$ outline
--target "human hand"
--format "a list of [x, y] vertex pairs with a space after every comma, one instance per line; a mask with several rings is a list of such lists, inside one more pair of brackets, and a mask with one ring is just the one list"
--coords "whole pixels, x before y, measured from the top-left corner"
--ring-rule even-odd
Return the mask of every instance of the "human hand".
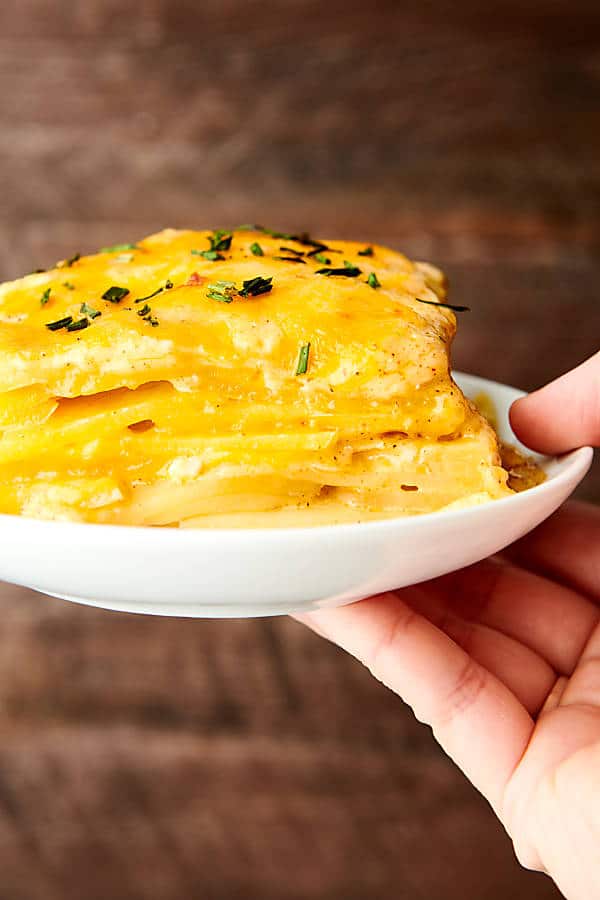
[[[298, 616], [299, 620], [353, 654], [412, 707], [418, 719], [430, 725], [439, 742], [491, 804], [512, 837], [521, 864], [549, 873], [570, 900], [589, 900], [600, 897], [600, 508], [572, 502], [500, 556], [432, 581], [368, 599], [346, 607]], [[558, 453], [587, 443], [600, 444], [600, 352], [582, 366], [512, 406], [511, 421], [518, 436], [535, 449]]]

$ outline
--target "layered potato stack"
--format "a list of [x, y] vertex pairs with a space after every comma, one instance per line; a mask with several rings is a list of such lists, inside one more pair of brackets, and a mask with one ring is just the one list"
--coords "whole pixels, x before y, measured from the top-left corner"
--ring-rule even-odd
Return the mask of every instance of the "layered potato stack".
[[494, 432], [451, 380], [449, 350], [457, 326], [453, 309], [445, 305], [444, 279], [439, 271], [383, 247], [281, 234], [254, 226], [227, 232], [165, 230], [142, 241], [63, 261], [54, 268], [0, 286], [0, 512], [36, 517], [104, 523], [189, 526], [292, 525], [355, 521], [432, 511], [454, 504], [472, 504], [510, 494]]

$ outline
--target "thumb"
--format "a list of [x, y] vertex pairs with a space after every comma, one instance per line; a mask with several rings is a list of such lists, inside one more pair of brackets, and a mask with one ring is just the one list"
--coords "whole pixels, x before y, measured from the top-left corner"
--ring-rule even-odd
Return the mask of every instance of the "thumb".
[[535, 450], [548, 453], [560, 453], [585, 445], [600, 446], [600, 351], [576, 368], [529, 395], [516, 401], [510, 410], [510, 421], [517, 437], [525, 444]]

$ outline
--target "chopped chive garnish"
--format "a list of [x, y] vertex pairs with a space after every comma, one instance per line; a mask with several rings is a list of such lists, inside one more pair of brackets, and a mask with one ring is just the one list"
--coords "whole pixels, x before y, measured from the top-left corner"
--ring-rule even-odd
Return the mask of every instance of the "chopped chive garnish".
[[81, 319], [71, 323], [66, 326], [66, 330], [69, 332], [73, 332], [85, 329], [90, 325], [89, 319], [85, 317]]
[[370, 257], [374, 255], [374, 252], [372, 247], [367, 247], [362, 250], [357, 252], [359, 256]]
[[250, 249], [251, 253], [255, 256], [264, 256], [264, 253], [259, 243], [255, 242], [250, 245]]
[[74, 285], [68, 281], [66, 281], [62, 283], [64, 287], [69, 290], [75, 290], [75, 285]]
[[207, 286], [207, 298], [220, 302], [231, 303], [236, 292], [236, 288], [235, 283], [226, 281], [218, 281]]
[[300, 257], [304, 255], [304, 251], [295, 250], [294, 248], [290, 248], [285, 246], [280, 246], [279, 249], [282, 253], [298, 256]]
[[470, 307], [466, 306], [458, 305], [454, 305], [440, 302], [425, 300], [419, 298], [415, 298], [418, 302], [423, 303], [429, 305], [438, 306], [450, 309], [457, 312], [470, 311]]
[[324, 250], [330, 250], [330, 252], [342, 252], [337, 250], [333, 250], [321, 241], [315, 240], [306, 232], [296, 234], [286, 233], [274, 230], [257, 224], [251, 225], [243, 225], [239, 226], [234, 230], [248, 230], [257, 231], [276, 239], [291, 240], [313, 249], [306, 255], [312, 255]]
[[275, 239], [295, 240], [295, 236], [293, 234], [285, 233], [277, 231], [267, 228], [263, 226], [257, 225], [254, 230], [260, 231], [270, 236]]
[[311, 345], [310, 342], [301, 347], [299, 354], [296, 372], [295, 375], [301, 375], [306, 373], [308, 368], [308, 363]]
[[101, 312], [96, 310], [85, 302], [81, 304], [80, 311], [82, 314], [88, 317], [92, 320], [100, 316], [101, 316]]
[[376, 274], [373, 272], [368, 275], [366, 282], [371, 288], [375, 289], [381, 287], [381, 285]]
[[342, 254], [342, 250], [331, 248], [324, 244], [317, 244], [309, 251], [305, 254], [309, 257], [313, 256], [316, 258], [318, 254], [325, 252], [336, 253]]
[[258, 276], [251, 279], [244, 280], [242, 288], [238, 289], [234, 282], [226, 281], [217, 281], [207, 286], [207, 297], [219, 302], [230, 303], [236, 295], [241, 297], [258, 296], [272, 291], [272, 277], [266, 278]]
[[317, 270], [316, 274], [320, 274], [328, 276], [334, 276], [355, 277], [361, 274], [361, 269], [345, 261], [344, 267], [336, 268], [324, 268]]
[[213, 235], [208, 237], [210, 245], [210, 250], [215, 252], [226, 251], [230, 249], [233, 236], [231, 232], [220, 230], [216, 230]]
[[136, 250], [140, 249], [138, 245], [134, 243], [123, 243], [115, 245], [101, 248], [98, 252], [101, 253], [113, 253], [126, 251], [131, 250]]
[[219, 302], [227, 303], [231, 303], [233, 299], [233, 295], [210, 290], [206, 292], [208, 298]]
[[148, 322], [152, 327], [156, 327], [160, 324], [157, 318], [151, 315], [147, 315], [149, 316], [144, 317], [144, 321]]
[[323, 255], [322, 253], [318, 252], [314, 254], [314, 259], [318, 262], [325, 266], [329, 266], [331, 262], [331, 260]]
[[76, 253], [75, 255], [68, 259], [58, 264], [58, 268], [71, 267], [75, 263], [81, 258], [81, 253]]
[[113, 303], [118, 303], [127, 296], [130, 292], [128, 288], [121, 287], [117, 286], [112, 286], [103, 293], [102, 298], [103, 299]]
[[291, 235], [291, 239], [305, 246], [308, 246], [318, 250], [321, 249], [327, 249], [325, 244], [323, 242], [313, 239], [307, 232], [303, 232], [299, 234]]
[[164, 291], [169, 290], [173, 288], [173, 281], [167, 280], [164, 286], [157, 289], [149, 295], [139, 298], [138, 298], [133, 302], [137, 304], [142, 303], [153, 298]]
[[239, 292], [240, 296], [246, 297], [249, 296], [258, 296], [270, 292], [272, 289], [272, 277], [266, 278], [266, 279], [259, 276], [245, 281], [244, 280], [242, 289]]
[[238, 226], [238, 230], [252, 230], [261, 232], [275, 239], [292, 240], [307, 246], [325, 248], [325, 245], [318, 241], [314, 241], [306, 232], [299, 235], [274, 230], [261, 225], [246, 226]]
[[293, 236], [293, 239], [297, 242], [315, 249], [329, 249], [323, 242], [314, 239], [306, 232], [302, 232], [301, 234]]
[[134, 301], [136, 304], [144, 302], [154, 297], [163, 292], [164, 288], [160, 287], [149, 295], [145, 296], [146, 297], [139, 298]]
[[192, 249], [191, 254], [196, 256], [200, 256], [210, 261], [224, 260], [224, 257], [215, 250], [211, 249], [207, 250], [202, 250]]
[[46, 328], [52, 331], [56, 331], [66, 327], [71, 324], [73, 320], [71, 315], [63, 318], [50, 323], [46, 323]]
[[299, 256], [273, 256], [272, 258], [276, 260], [285, 261], [295, 263], [305, 264], [305, 260]]
[[49, 286], [43, 293], [40, 299], [40, 304], [42, 307], [46, 305], [49, 301], [51, 292], [51, 288]]
[[144, 304], [144, 305], [141, 309], [137, 311], [137, 315], [143, 317], [151, 313], [151, 308], [148, 304]]

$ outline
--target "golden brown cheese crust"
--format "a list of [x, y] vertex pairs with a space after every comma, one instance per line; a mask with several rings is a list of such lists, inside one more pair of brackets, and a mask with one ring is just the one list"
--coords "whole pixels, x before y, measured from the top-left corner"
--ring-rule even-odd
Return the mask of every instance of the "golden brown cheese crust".
[[[331, 240], [319, 249], [305, 238], [280, 238], [261, 230], [236, 230], [230, 238], [212, 232], [167, 230], [132, 245], [76, 259], [0, 287], [0, 462], [7, 487], [0, 499], [1, 510], [106, 521], [141, 521], [157, 525], [224, 510], [225, 483], [235, 505], [256, 509], [256, 496], [276, 498], [269, 508], [334, 491], [352, 493], [339, 501], [378, 513], [386, 490], [391, 510], [426, 511], [428, 500], [392, 491], [366, 458], [365, 441], [380, 454], [389, 453], [387, 434], [398, 435], [391, 468], [397, 478], [398, 442], [413, 439], [409, 474], [427, 477], [431, 461], [419, 462], [418, 443], [458, 436], [478, 446], [478, 480], [470, 477], [455, 489], [436, 492], [438, 506], [482, 489], [481, 472], [487, 466], [502, 494], [496, 439], [451, 380], [449, 349], [457, 324], [452, 310], [446, 307], [443, 275], [431, 265], [415, 263], [388, 248]], [[390, 464], [379, 454], [379, 468]], [[172, 499], [183, 485], [183, 499]], [[362, 475], [351, 472], [360, 462]], [[147, 428], [130, 428], [147, 421]]]

